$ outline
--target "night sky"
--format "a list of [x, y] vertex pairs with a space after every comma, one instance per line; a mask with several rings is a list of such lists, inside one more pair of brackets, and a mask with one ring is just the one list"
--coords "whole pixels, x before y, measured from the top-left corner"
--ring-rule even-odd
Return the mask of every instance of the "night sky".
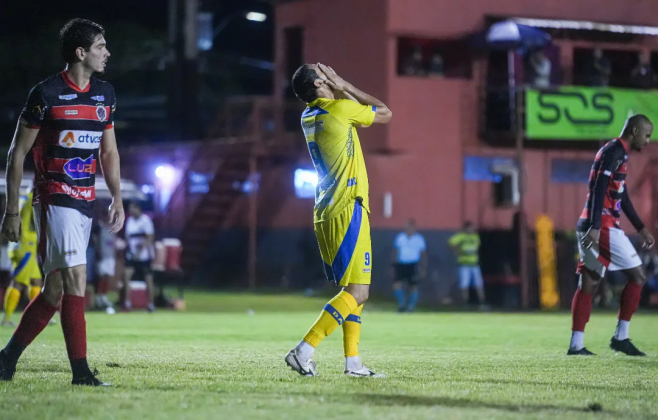
[[[157, 32], [167, 33], [167, 0], [115, 0], [99, 2], [95, 1], [67, 0], [32, 0], [28, 1], [12, 0], [1, 0], [0, 5], [0, 38], [20, 36], [28, 36], [32, 33], [44, 30], [49, 22], [64, 22], [68, 19], [76, 17], [88, 18], [104, 25], [112, 23], [131, 23], [140, 25]], [[199, 0], [199, 11], [209, 11], [215, 13], [215, 22], [219, 22], [224, 17], [242, 9], [258, 11], [268, 14], [268, 20], [263, 23], [256, 23], [241, 19], [234, 19], [219, 36], [214, 49], [218, 51], [239, 53], [254, 58], [271, 60], [273, 27], [272, 8], [267, 2], [254, 0]], [[111, 33], [107, 33], [108, 42], [111, 47]]]

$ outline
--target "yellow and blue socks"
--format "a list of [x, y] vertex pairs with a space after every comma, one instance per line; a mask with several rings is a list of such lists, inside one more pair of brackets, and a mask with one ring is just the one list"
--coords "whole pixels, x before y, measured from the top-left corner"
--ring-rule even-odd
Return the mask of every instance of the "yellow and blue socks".
[[38, 295], [41, 291], [41, 287], [39, 286], [31, 286], [29, 289], [29, 297], [30, 301], [31, 301], [38, 296]]
[[10, 321], [13, 314], [20, 300], [21, 294], [19, 290], [13, 287], [9, 287], [6, 291], [5, 296], [4, 307], [5, 317], [5, 321]]
[[336, 328], [344, 323], [347, 317], [357, 309], [357, 303], [353, 296], [346, 291], [342, 291], [326, 304], [317, 320], [310, 329], [296, 348], [300, 357], [305, 360], [311, 357], [315, 349], [323, 339], [330, 335]]
[[363, 309], [363, 305], [358, 307], [347, 317], [342, 325], [343, 329], [343, 344], [346, 361], [346, 370], [358, 370], [362, 368], [362, 364], [359, 355], [358, 347], [360, 338], [361, 328], [361, 314]]

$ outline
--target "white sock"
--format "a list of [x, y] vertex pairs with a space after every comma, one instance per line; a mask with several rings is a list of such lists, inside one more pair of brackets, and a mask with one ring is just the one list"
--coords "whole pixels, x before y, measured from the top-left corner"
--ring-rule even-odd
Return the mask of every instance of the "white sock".
[[354, 356], [352, 357], [346, 357], [346, 370], [355, 371], [360, 370], [363, 366], [363, 365], [361, 361], [360, 356]]
[[624, 340], [629, 338], [629, 329], [630, 321], [627, 321], [619, 320], [616, 329], [614, 336], [615, 339], [620, 340]]
[[577, 350], [581, 350], [584, 346], [584, 332], [578, 331], [573, 331], [572, 334], [570, 346], [570, 349]]
[[299, 357], [304, 361], [308, 360], [309, 359], [313, 356], [315, 350], [316, 349], [305, 341], [303, 339], [296, 347], [297, 352]]

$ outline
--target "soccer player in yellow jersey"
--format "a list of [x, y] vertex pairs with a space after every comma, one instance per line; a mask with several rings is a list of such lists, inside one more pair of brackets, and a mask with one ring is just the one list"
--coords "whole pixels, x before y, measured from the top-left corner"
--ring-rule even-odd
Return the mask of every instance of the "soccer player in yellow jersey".
[[37, 235], [34, 224], [33, 208], [32, 203], [32, 192], [27, 195], [19, 198], [24, 202], [20, 210], [22, 226], [21, 234], [19, 242], [10, 244], [9, 252], [13, 268], [12, 281], [5, 294], [3, 326], [15, 326], [11, 319], [12, 315], [18, 304], [22, 293], [27, 292], [31, 300], [39, 294], [42, 286], [42, 275], [37, 260]]
[[343, 327], [343, 340], [346, 362], [344, 373], [350, 376], [380, 376], [362, 365], [358, 352], [362, 308], [368, 297], [371, 278], [372, 257], [369, 218], [368, 181], [362, 149], [355, 126], [369, 126], [374, 123], [388, 124], [393, 114], [383, 102], [363, 92], [341, 78], [329, 67], [319, 63], [302, 65], [292, 77], [293, 90], [298, 98], [308, 104], [302, 115], [301, 122], [311, 157], [318, 176], [314, 214], [314, 227], [328, 279], [343, 289], [325, 305], [320, 315], [299, 344], [286, 355], [285, 361], [294, 370], [304, 376], [317, 376], [317, 367], [311, 358], [318, 344], [339, 326]]

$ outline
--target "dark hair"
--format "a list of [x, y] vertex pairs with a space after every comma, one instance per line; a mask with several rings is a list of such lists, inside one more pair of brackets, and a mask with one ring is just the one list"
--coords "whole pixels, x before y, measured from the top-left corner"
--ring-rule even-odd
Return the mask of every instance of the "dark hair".
[[76, 53], [77, 48], [81, 47], [88, 51], [93, 43], [106, 34], [104, 29], [101, 25], [86, 19], [76, 18], [67, 22], [62, 28], [59, 35], [60, 43], [60, 52], [67, 63], [72, 63], [78, 60]]
[[639, 129], [644, 126], [651, 126], [653, 125], [649, 118], [642, 114], [636, 114], [628, 119], [624, 129], [623, 135], [630, 134], [632, 129], [636, 127]]
[[292, 85], [295, 95], [301, 100], [308, 103], [313, 101], [318, 98], [317, 88], [314, 83], [315, 80], [320, 78], [313, 68], [311, 68], [309, 64], [305, 64], [297, 69], [292, 78]]
[[130, 201], [129, 204], [129, 208], [134, 206], [134, 207], [138, 208], [143, 211], [143, 207], [141, 202], [136, 200], [134, 201]]

